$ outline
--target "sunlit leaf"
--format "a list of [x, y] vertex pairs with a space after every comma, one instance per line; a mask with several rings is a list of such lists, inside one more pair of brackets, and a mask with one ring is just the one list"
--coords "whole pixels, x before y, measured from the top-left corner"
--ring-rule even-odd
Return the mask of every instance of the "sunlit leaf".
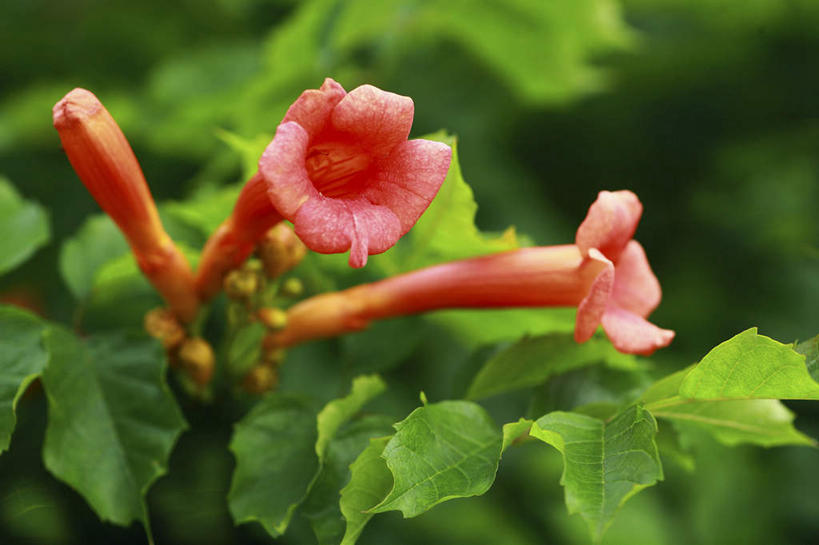
[[697, 399], [819, 399], [819, 384], [811, 378], [806, 366], [805, 356], [794, 351], [792, 347], [758, 334], [755, 327], [741, 333], [714, 348], [686, 375], [678, 391], [681, 397]]
[[165, 362], [160, 346], [153, 340], [120, 336], [102, 336], [81, 340], [66, 330], [57, 327], [47, 330], [44, 342], [50, 356], [42, 378], [48, 400], [49, 416], [43, 451], [44, 463], [51, 473], [77, 490], [103, 520], [125, 525], [135, 520], [148, 524], [145, 496], [151, 484], [166, 471], [168, 459], [176, 439], [186, 426], [176, 403], [164, 381]]
[[42, 206], [34, 202], [23, 199], [9, 181], [4, 178], [0, 177], [0, 233], [4, 233], [0, 241], [0, 274], [12, 269], [26, 260], [41, 246], [48, 242], [50, 235], [50, 225], [47, 213]]
[[0, 305], [0, 368], [0, 454], [8, 448], [16, 423], [15, 409], [18, 401], [30, 383], [41, 375], [48, 358], [47, 353], [42, 344], [41, 338], [45, 325], [40, 319], [26, 311], [12, 306]]
[[440, 502], [455, 498], [480, 495], [486, 492], [494, 481], [502, 448], [502, 436], [485, 410], [476, 404], [464, 401], [446, 401], [419, 407], [404, 420], [395, 424], [396, 434], [388, 443], [382, 454], [393, 476], [394, 485], [388, 496], [372, 510], [373, 514], [398, 509], [407, 517], [417, 516]]
[[505, 451], [508, 447], [512, 445], [514, 441], [528, 435], [532, 425], [534, 422], [528, 419], [521, 418], [516, 422], [508, 423], [503, 426], [502, 430], [503, 436], [502, 451]]
[[478, 399], [517, 389], [533, 386], [544, 382], [551, 376], [576, 368], [597, 363], [605, 363], [611, 366], [624, 369], [633, 369], [637, 367], [634, 357], [617, 352], [608, 340], [601, 336], [597, 336], [579, 345], [571, 334], [554, 333], [535, 337], [527, 337], [496, 354], [485, 364], [474, 378], [466, 396], [471, 399]]
[[594, 540], [599, 541], [621, 506], [634, 494], [664, 478], [655, 440], [657, 425], [651, 414], [641, 406], [633, 405], [608, 422], [580, 414], [564, 412], [550, 413], [537, 420], [529, 434], [550, 444], [562, 453], [564, 460], [564, 471], [560, 482], [565, 488], [565, 499], [570, 514], [578, 513], [586, 520]]

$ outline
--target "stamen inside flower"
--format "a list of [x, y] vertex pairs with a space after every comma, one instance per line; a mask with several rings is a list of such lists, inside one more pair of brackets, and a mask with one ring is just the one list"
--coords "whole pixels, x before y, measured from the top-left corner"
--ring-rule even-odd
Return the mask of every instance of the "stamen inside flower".
[[360, 183], [367, 178], [363, 176], [370, 166], [371, 156], [357, 145], [336, 141], [328, 141], [311, 146], [307, 153], [306, 162], [306, 168], [311, 181], [316, 189], [326, 197], [333, 198], [342, 198], [352, 194], [357, 195], [360, 191]]

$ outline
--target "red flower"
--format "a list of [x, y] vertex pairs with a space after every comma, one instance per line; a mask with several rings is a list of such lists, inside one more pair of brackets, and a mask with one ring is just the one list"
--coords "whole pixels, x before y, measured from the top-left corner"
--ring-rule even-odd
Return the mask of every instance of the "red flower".
[[279, 213], [294, 224], [296, 233], [309, 248], [321, 253], [336, 253], [350, 250], [350, 266], [363, 267], [369, 255], [384, 252], [412, 227], [430, 203], [446, 176], [451, 158], [451, 149], [444, 144], [420, 139], [407, 141], [415, 109], [411, 99], [364, 85], [348, 93], [336, 82], [328, 77], [319, 90], [306, 90], [288, 110], [273, 139], [260, 160], [259, 169], [267, 184], [269, 196]]
[[675, 333], [650, 324], [644, 319], [659, 303], [661, 295], [659, 283], [651, 271], [641, 246], [631, 239], [643, 207], [632, 192], [621, 191], [616, 193], [602, 192], [577, 232], [577, 245], [526, 248], [438, 265], [339, 292], [324, 294], [302, 301], [289, 310], [286, 328], [272, 336], [272, 341], [281, 346], [287, 346], [315, 338], [331, 336], [362, 329], [373, 320], [448, 308], [532, 307], [542, 306], [578, 306], [574, 338], [579, 342], [587, 341], [601, 323], [615, 347], [625, 353], [649, 354], [671, 342]]
[[186, 259], [164, 230], [151, 194], [135, 155], [118, 125], [93, 93], [79, 88], [71, 91], [53, 107], [53, 122], [69, 160], [78, 176], [96, 201], [120, 228], [132, 249], [138, 265], [180, 319], [190, 321], [195, 317], [199, 301], [194, 290], [192, 273]]

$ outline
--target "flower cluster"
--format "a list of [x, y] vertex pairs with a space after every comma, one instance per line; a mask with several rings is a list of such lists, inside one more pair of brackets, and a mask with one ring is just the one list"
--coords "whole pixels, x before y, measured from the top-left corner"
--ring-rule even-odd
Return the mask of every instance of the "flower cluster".
[[[259, 168], [242, 189], [233, 211], [206, 243], [195, 279], [182, 255], [164, 231], [145, 179], [123, 133], [93, 94], [80, 88], [71, 92], [54, 107], [54, 122], [72, 166], [92, 195], [123, 231], [141, 268], [183, 323], [193, 320], [199, 305], [226, 287], [244, 261], [256, 250], [269, 277], [279, 276], [299, 263], [307, 248], [322, 253], [350, 252], [349, 265], [362, 268], [369, 255], [386, 251], [413, 226], [435, 196], [447, 175], [453, 151], [445, 144], [422, 139], [408, 140], [414, 109], [412, 100], [365, 84], [348, 93], [329, 77], [319, 89], [307, 90], [292, 104], [259, 161]], [[575, 340], [586, 342], [601, 324], [617, 350], [644, 355], [669, 344], [675, 334], [645, 320], [661, 300], [660, 286], [639, 243], [632, 239], [643, 208], [634, 193], [602, 191], [579, 228], [574, 244], [522, 249], [442, 264], [342, 291], [317, 295], [293, 306], [265, 342], [274, 348], [362, 329], [373, 320], [449, 308], [577, 306]], [[291, 230], [282, 220], [293, 222]]]

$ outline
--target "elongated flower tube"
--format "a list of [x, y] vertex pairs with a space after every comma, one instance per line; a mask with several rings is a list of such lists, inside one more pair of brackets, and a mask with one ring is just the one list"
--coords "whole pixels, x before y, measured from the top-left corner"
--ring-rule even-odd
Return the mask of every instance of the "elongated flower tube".
[[451, 161], [451, 149], [446, 144], [420, 139], [407, 141], [415, 108], [411, 99], [364, 84], [348, 93], [334, 80], [327, 78], [319, 90], [306, 90], [289, 109], [270, 144], [260, 159], [259, 170], [267, 185], [270, 198], [277, 210], [294, 225], [295, 232], [310, 249], [322, 253], [350, 252], [349, 264], [354, 267], [365, 266], [368, 255], [384, 252], [412, 227], [431, 202], [445, 178]]
[[197, 312], [198, 302], [194, 289], [193, 276], [188, 262], [164, 230], [151, 194], [135, 155], [119, 127], [95, 95], [85, 89], [73, 89], [53, 107], [53, 122], [69, 160], [80, 179], [100, 206], [120, 228], [131, 247], [139, 267], [179, 318], [184, 321], [191, 321]]
[[221, 290], [223, 280], [228, 272], [240, 266], [254, 250], [257, 244], [262, 240], [269, 229], [281, 221], [282, 217], [273, 205], [267, 194], [267, 186], [260, 174], [256, 173], [243, 187], [231, 214], [210, 237], [205, 246], [200, 261], [195, 282], [198, 294], [205, 301]]
[[[602, 192], [578, 232], [576, 245], [527, 248], [442, 264], [341, 291], [319, 295], [298, 303], [288, 311], [287, 327], [271, 336], [270, 343], [284, 347], [316, 338], [328, 337], [363, 329], [373, 320], [451, 308], [472, 308], [577, 306], [575, 338], [579, 343], [588, 340], [601, 323], [616, 349], [626, 353], [649, 354], [671, 342], [675, 333], [652, 325], [644, 319], [658, 304], [661, 296], [659, 284], [649, 266], [641, 246], [631, 239], [642, 208], [634, 193], [627, 192]], [[590, 244], [599, 245], [605, 252]]]

